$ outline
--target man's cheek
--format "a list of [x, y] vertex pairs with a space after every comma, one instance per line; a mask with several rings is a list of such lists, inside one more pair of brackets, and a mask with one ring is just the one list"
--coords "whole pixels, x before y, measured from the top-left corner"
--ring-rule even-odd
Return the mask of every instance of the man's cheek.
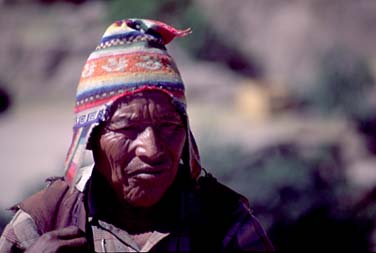
[[110, 143], [109, 144], [107, 152], [107, 156], [109, 157], [112, 164], [112, 167], [119, 168], [124, 168], [129, 161], [130, 160], [130, 156], [128, 151], [129, 147], [129, 141], [121, 139], [117, 139], [117, 140]]

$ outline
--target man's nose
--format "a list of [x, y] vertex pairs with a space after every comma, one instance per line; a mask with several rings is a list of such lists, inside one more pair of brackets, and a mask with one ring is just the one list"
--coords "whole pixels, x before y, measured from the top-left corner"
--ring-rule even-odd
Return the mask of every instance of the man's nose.
[[136, 150], [136, 156], [140, 157], [140, 158], [152, 163], [155, 162], [159, 162], [159, 160], [163, 158], [164, 153], [164, 149], [163, 142], [158, 135], [154, 129], [150, 126], [149, 126], [144, 129], [144, 130], [138, 137], [138, 144]]

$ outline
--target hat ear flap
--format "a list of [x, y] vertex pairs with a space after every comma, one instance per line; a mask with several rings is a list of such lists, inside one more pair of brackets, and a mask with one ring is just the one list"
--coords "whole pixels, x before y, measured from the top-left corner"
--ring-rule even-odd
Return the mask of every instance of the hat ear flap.
[[190, 165], [190, 172], [193, 179], [197, 179], [198, 178], [200, 174], [202, 169], [200, 161], [200, 157], [197, 145], [193, 135], [191, 131], [189, 130], [188, 136], [189, 140], [188, 139], [189, 145], [189, 151], [190, 157], [189, 161]]
[[96, 125], [92, 130], [88, 138], [87, 144], [85, 149], [93, 151], [98, 145], [99, 141], [101, 128], [100, 129], [100, 124], [98, 125]]

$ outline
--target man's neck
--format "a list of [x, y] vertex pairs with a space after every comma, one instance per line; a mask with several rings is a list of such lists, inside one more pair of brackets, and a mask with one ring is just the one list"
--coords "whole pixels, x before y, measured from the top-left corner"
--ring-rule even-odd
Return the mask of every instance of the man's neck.
[[134, 207], [125, 202], [119, 200], [103, 177], [93, 172], [93, 176], [89, 186], [88, 200], [89, 212], [90, 215], [119, 227], [131, 234], [138, 234], [157, 230], [160, 231], [165, 231], [172, 230], [173, 226], [178, 218], [178, 195], [173, 191], [169, 191], [159, 203], [151, 207], [145, 208]]

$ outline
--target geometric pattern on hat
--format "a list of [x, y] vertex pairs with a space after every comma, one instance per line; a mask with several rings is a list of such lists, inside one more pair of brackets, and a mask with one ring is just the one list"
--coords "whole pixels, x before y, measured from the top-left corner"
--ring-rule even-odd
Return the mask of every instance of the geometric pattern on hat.
[[[186, 115], [185, 89], [181, 76], [173, 59], [167, 52], [165, 45], [170, 42], [176, 37], [182, 37], [191, 33], [191, 29], [179, 30], [159, 21], [143, 19], [124, 19], [114, 23], [107, 28], [99, 44], [89, 57], [84, 65], [77, 89], [75, 106], [74, 110], [75, 116], [72, 139], [65, 162], [65, 178], [69, 184], [74, 185], [79, 181], [80, 175], [79, 171], [89, 138], [93, 128], [106, 119], [108, 108], [118, 99], [145, 90], [161, 90], [170, 96], [180, 112]], [[197, 148], [194, 143], [194, 139], [187, 122], [188, 142], [192, 176], [196, 178], [199, 173], [199, 157]]]

